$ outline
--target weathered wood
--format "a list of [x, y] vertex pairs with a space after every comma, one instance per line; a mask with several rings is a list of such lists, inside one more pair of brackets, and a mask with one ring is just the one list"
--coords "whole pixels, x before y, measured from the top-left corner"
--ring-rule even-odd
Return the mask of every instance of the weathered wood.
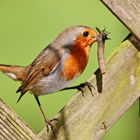
[[140, 39], [140, 0], [100, 0], [118, 17], [126, 26], [127, 26], [132, 33]]
[[[91, 78], [91, 82], [94, 86], [98, 85], [98, 89], [93, 90], [94, 94], [93, 98], [88, 89], [85, 89], [85, 98], [79, 93], [72, 98], [71, 100], [56, 117], [59, 120], [53, 123], [57, 131], [57, 136], [56, 140], [97, 140], [101, 139], [106, 132], [120, 117], [134, 102], [140, 95], [140, 52], [138, 51], [140, 48], [136, 48], [132, 45], [130, 41], [126, 40], [116, 50], [107, 62], [106, 67], [106, 74], [102, 76], [97, 70], [96, 74], [97, 80], [93, 75]], [[46, 128], [38, 135], [45, 140], [54, 140], [52, 133], [50, 131], [47, 135]], [[97, 90], [103, 92], [99, 94]], [[98, 84], [95, 82], [98, 81]]]
[[17, 116], [17, 114], [12, 110], [0, 99], [0, 140], [40, 140], [40, 139], [29, 127], [26, 123], [21, 120], [19, 116]]

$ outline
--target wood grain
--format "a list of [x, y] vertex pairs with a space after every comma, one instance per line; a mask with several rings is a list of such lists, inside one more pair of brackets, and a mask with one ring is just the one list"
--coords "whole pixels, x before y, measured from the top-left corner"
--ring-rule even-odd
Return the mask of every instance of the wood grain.
[[19, 116], [12, 110], [0, 99], [0, 140], [40, 140], [40, 139], [29, 127], [25, 122], [21, 120]]
[[115, 15], [119, 18], [132, 33], [140, 40], [140, 0], [101, 0]]

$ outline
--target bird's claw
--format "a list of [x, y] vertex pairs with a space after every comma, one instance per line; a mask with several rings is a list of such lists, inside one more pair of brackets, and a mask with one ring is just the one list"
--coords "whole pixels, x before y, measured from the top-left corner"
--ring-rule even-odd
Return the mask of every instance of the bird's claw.
[[84, 87], [88, 87], [88, 89], [89, 89], [92, 96], [94, 96], [92, 90], [92, 88], [95, 89], [93, 85], [89, 82], [84, 82], [86, 83], [82, 83], [78, 86], [77, 87], [78, 90], [81, 91], [81, 92], [84, 97], [84, 93], [83, 89]]
[[56, 130], [53, 126], [52, 122], [55, 121], [57, 121], [57, 119], [54, 119], [50, 120], [46, 120], [46, 124], [47, 132], [51, 131], [50, 130], [50, 127], [52, 132], [52, 133], [55, 138], [57, 137], [56, 134], [57, 136], [57, 131]]

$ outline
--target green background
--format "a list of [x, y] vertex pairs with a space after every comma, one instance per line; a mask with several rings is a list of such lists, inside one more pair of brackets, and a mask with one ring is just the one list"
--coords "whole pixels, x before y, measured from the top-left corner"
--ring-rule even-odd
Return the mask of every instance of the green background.
[[[94, 27], [104, 28], [104, 25], [110, 33], [111, 40], [106, 42], [106, 50], [105, 54], [107, 58], [112, 52], [121, 42], [126, 36], [129, 32], [111, 12], [98, 0], [69, 0], [71, 1], [62, 0], [0, 0], [0, 63], [5, 64], [9, 64], [26, 65], [30, 64], [40, 51], [58, 35], [61, 31], [70, 26], [75, 25], [85, 25], [89, 26]], [[32, 95], [26, 94], [17, 105], [16, 102], [19, 96], [15, 92], [20, 85], [20, 82], [15, 82], [0, 73], [0, 97], [20, 115], [36, 132], [40, 132], [44, 126], [44, 121], [39, 110], [35, 100]], [[114, 126], [114, 127], [110, 129], [104, 138], [104, 140], [138, 140], [138, 100]], [[59, 92], [55, 94], [40, 97], [40, 100], [46, 113], [49, 118], [53, 118], [59, 111], [68, 101], [73, 96], [76, 91], [69, 91], [65, 92]], [[90, 76], [98, 67], [96, 53], [97, 48], [97, 44], [94, 44], [91, 51], [90, 60], [88, 65], [86, 69], [82, 75], [78, 80], [73, 83], [73, 85], [86, 81]]]

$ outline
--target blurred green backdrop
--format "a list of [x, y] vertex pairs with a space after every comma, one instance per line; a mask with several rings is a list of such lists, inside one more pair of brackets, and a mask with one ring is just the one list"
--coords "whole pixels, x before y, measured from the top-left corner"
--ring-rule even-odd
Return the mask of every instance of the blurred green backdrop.
[[[104, 28], [104, 25], [110, 33], [111, 40], [106, 42], [106, 59], [126, 36], [129, 32], [111, 12], [98, 0], [73, 0], [69, 1], [61, 0], [29, 0], [0, 0], [0, 63], [7, 64], [28, 65], [45, 46], [50, 42], [63, 30], [67, 27], [73, 25], [85, 25], [89, 26], [94, 27]], [[44, 126], [44, 121], [39, 110], [35, 100], [32, 95], [26, 94], [20, 102], [16, 104], [19, 95], [15, 93], [16, 89], [19, 87], [20, 83], [12, 81], [2, 74], [0, 72], [0, 97], [18, 113], [36, 132], [40, 132]], [[107, 134], [104, 138], [104, 140], [138, 140], [138, 102], [136, 102], [122, 118], [115, 125]], [[68, 91], [66, 92], [60, 92], [51, 95], [40, 97], [40, 100], [46, 113], [49, 118], [53, 118], [62, 107], [67, 103], [70, 98], [74, 95], [75, 91]], [[73, 85], [75, 85], [88, 79], [92, 73], [98, 68], [97, 62], [96, 51], [97, 45], [93, 45], [90, 57], [90, 61], [84, 73]]]

